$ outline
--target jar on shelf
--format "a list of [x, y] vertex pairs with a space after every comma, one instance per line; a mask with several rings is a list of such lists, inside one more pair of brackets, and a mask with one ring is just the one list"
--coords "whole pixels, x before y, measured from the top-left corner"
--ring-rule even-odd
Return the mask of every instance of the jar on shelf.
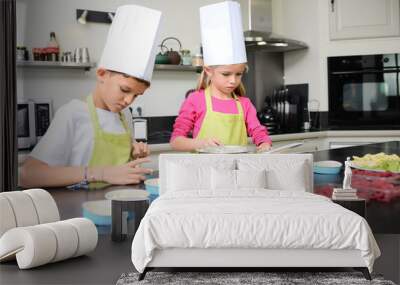
[[32, 48], [32, 53], [34, 62], [35, 61], [39, 61], [41, 60], [40, 57], [40, 49], [38, 48]]
[[48, 47], [47, 50], [47, 57], [49, 61], [59, 61], [59, 50], [58, 48]]
[[17, 46], [16, 56], [16, 60], [19, 61], [24, 61], [25, 59], [25, 52], [24, 47]]
[[40, 59], [41, 61], [45, 61], [47, 60], [46, 56], [47, 58], [46, 52], [46, 48], [39, 48]]
[[192, 65], [196, 67], [202, 67], [203, 65], [203, 58], [202, 54], [195, 54], [192, 58]]
[[182, 50], [181, 51], [182, 64], [184, 65], [192, 65], [192, 58], [190, 52], [190, 50], [187, 50], [184, 49]]
[[24, 60], [28, 61], [30, 58], [29, 54], [29, 50], [25, 47], [23, 47], [24, 55]]

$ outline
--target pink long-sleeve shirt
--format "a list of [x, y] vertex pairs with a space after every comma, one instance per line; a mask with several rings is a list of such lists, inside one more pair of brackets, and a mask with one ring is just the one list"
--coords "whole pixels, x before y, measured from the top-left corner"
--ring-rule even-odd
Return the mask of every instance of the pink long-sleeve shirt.
[[[191, 92], [180, 108], [179, 114], [175, 121], [171, 138], [171, 142], [177, 137], [182, 136], [187, 137], [192, 130], [193, 138], [196, 138], [199, 132], [206, 113], [206, 103], [204, 90]], [[244, 113], [245, 123], [248, 136], [252, 137], [253, 144], [259, 145], [265, 142], [272, 144], [271, 140], [265, 127], [261, 125], [257, 117], [256, 109], [247, 97], [238, 97]], [[238, 114], [238, 111], [236, 103], [234, 99], [230, 99], [226, 100], [217, 98], [212, 96], [211, 99], [213, 111], [230, 114]]]

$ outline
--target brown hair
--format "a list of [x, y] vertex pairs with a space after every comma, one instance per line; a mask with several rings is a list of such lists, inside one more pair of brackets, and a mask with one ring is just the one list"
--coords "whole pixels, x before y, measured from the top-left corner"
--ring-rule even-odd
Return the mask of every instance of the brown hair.
[[[199, 77], [196, 89], [199, 91], [203, 89], [203, 90], [207, 88], [210, 84], [210, 79], [207, 75], [204, 69], [204, 67]], [[233, 91], [236, 96], [238, 96], [242, 97], [246, 95], [246, 91], [244, 86], [242, 82], [240, 82], [239, 86]], [[247, 72], [248, 71], [248, 67], [246, 64], [245, 72]], [[218, 66], [214, 66], [212, 67], [216, 67]]]
[[108, 70], [112, 76], [114, 74], [118, 74], [122, 75], [127, 78], [132, 78], [141, 83], [145, 85], [146, 87], [150, 87], [151, 83], [149, 81], [139, 78], [129, 75], [124, 73], [111, 70]]

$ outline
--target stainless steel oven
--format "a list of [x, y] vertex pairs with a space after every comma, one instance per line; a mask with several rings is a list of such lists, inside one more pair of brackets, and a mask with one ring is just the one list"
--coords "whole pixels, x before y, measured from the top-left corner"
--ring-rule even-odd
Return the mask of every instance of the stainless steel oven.
[[400, 104], [399, 85], [400, 67], [399, 62], [400, 58], [400, 54], [383, 54], [379, 55], [371, 55], [328, 57], [328, 84], [329, 106], [328, 123], [330, 128], [351, 129], [365, 129], [400, 128]]

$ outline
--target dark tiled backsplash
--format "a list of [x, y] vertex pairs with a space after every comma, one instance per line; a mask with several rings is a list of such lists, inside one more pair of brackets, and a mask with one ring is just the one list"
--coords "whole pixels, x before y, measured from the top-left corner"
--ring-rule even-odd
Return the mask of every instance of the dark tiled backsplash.
[[153, 144], [168, 143], [170, 139], [172, 133], [173, 127], [174, 121], [175, 123], [176, 116], [162, 116], [158, 117], [143, 117], [147, 120], [148, 138], [148, 142], [149, 144]]

